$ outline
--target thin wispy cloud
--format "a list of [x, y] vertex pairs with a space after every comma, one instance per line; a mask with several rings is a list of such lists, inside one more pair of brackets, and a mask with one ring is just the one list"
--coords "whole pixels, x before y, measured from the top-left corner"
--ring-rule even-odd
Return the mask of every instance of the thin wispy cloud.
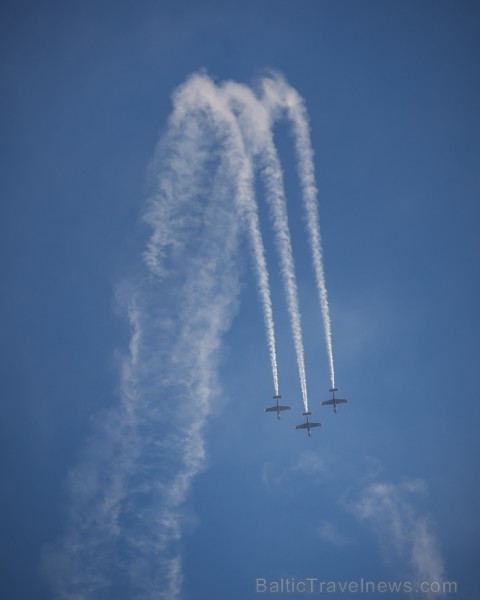
[[444, 565], [432, 523], [429, 517], [416, 509], [414, 500], [416, 496], [426, 494], [427, 486], [423, 480], [411, 480], [400, 484], [374, 483], [363, 489], [357, 498], [348, 504], [349, 510], [361, 521], [371, 525], [380, 542], [385, 560], [405, 565], [411, 576], [417, 581], [441, 582], [444, 578]]
[[310, 451], [308, 452], [303, 452], [294, 460], [287, 464], [283, 461], [282, 463], [265, 462], [262, 467], [261, 475], [263, 484], [269, 489], [278, 487], [282, 487], [286, 490], [291, 488], [292, 481], [304, 478], [315, 485], [317, 485], [322, 481], [327, 470], [325, 460], [316, 453]]
[[348, 537], [339, 531], [335, 524], [329, 521], [323, 521], [318, 529], [318, 533], [320, 538], [339, 548], [346, 546], [352, 543], [349, 537]]

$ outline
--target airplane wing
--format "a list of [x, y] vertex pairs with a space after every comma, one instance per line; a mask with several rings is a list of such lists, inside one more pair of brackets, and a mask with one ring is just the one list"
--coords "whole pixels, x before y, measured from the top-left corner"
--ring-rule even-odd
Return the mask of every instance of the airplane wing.
[[330, 400], [324, 401], [322, 401], [321, 405], [332, 405], [337, 404], [346, 403], [349, 401], [346, 399], [334, 399], [336, 400], [331, 399]]
[[263, 410], [266, 412], [275, 412], [280, 411], [291, 410], [291, 407], [289, 406], [273, 406], [275, 407], [270, 407]]
[[321, 423], [319, 422], [312, 422], [314, 423], [310, 423], [310, 428], [319, 427], [321, 426]]
[[[295, 429], [305, 429], [309, 427], [309, 424], [305, 423], [303, 424], [297, 425], [296, 424]], [[311, 427], [311, 424], [310, 425]]]

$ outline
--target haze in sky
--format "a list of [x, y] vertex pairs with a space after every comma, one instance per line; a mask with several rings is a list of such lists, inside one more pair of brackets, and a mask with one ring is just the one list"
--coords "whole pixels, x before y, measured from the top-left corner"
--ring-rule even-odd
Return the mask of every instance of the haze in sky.
[[[2, 151], [1, 256], [4, 278], [1, 297], [2, 434], [2, 598], [71, 599], [260, 598], [315, 579], [315, 596], [322, 581], [337, 585], [332, 595], [343, 594], [338, 582], [402, 582], [402, 591], [382, 596], [411, 598], [406, 582], [455, 582], [457, 592], [414, 596], [476, 599], [475, 559], [479, 552], [478, 487], [478, 371], [479, 79], [479, 7], [468, 1], [266, 1], [256, 2], [3, 3], [2, 8]], [[349, 401], [334, 413], [322, 404], [335, 384]], [[291, 408], [280, 418], [263, 412], [277, 391]], [[322, 425], [309, 436], [295, 428], [307, 408]]]

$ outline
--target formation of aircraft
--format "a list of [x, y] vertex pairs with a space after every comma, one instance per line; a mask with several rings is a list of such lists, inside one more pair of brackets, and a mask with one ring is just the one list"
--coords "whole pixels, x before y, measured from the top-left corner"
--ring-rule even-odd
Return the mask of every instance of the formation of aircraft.
[[[338, 392], [338, 388], [334, 387], [329, 389], [332, 394], [332, 398], [321, 402], [321, 406], [333, 406], [333, 412], [337, 413], [336, 405], [340, 404], [347, 403], [347, 399], [336, 398], [335, 392]], [[306, 422], [295, 426], [295, 430], [302, 429], [306, 429], [309, 437], [311, 437], [311, 429], [321, 426], [321, 422], [310, 422], [309, 417], [313, 414], [310, 412], [303, 412], [302, 416], [306, 417]], [[266, 412], [277, 412], [277, 419], [280, 419], [280, 412], [288, 410], [292, 410], [290, 406], [280, 405], [279, 400], [283, 397], [280, 395], [274, 395], [273, 398], [276, 402], [276, 405], [263, 410]]]

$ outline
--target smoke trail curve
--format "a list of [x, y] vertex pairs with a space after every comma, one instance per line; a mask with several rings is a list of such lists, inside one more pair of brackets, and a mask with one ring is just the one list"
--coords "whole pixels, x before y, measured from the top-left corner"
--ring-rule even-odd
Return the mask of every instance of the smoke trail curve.
[[323, 257], [319, 221], [319, 214], [317, 196], [317, 189], [315, 181], [314, 154], [311, 142], [307, 112], [303, 100], [296, 90], [289, 85], [281, 76], [264, 78], [261, 82], [265, 100], [273, 112], [280, 107], [285, 110], [291, 123], [294, 136], [298, 170], [300, 181], [309, 237], [316, 283], [321, 309], [329, 367], [331, 387], [335, 388], [335, 375], [330, 314], [323, 262]]
[[231, 176], [236, 178], [238, 191], [236, 198], [240, 211], [247, 225], [257, 278], [257, 282], [264, 318], [275, 395], [279, 394], [278, 371], [276, 350], [275, 331], [269, 277], [255, 196], [253, 180], [253, 170], [251, 158], [245, 147], [243, 138], [235, 115], [231, 112], [222, 90], [218, 87], [206, 76], [197, 75], [191, 78], [182, 95], [178, 93], [177, 100], [177, 110], [173, 117], [174, 121], [181, 120], [187, 111], [195, 112], [202, 109], [208, 111], [208, 117], [216, 126], [219, 139], [223, 139], [224, 146], [227, 150], [226, 158], [231, 168]]

